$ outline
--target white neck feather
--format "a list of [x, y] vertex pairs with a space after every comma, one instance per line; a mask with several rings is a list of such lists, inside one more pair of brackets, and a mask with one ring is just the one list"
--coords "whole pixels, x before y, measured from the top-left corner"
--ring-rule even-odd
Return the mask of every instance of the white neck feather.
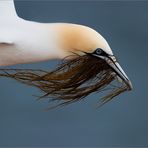
[[15, 9], [14, 1], [12, 0], [0, 0], [0, 66], [7, 66], [21, 63], [25, 63], [41, 61], [58, 58], [61, 56], [58, 45], [57, 46], [56, 32], [54, 28], [54, 25], [38, 23], [24, 20], [17, 16]]
[[58, 59], [61, 57], [62, 53], [61, 49], [58, 44], [57, 33], [56, 28], [55, 30], [54, 24], [45, 24], [27, 21], [19, 19], [16, 21], [14, 21], [11, 25], [11, 21], [7, 23], [4, 24], [6, 25], [1, 25], [1, 22], [0, 25], [0, 66], [8, 66], [17, 64], [28, 63], [43, 61], [53, 59]]
[[0, 18], [10, 19], [11, 18], [16, 18], [17, 16], [16, 9], [15, 11], [14, 1], [12, 0], [0, 0]]

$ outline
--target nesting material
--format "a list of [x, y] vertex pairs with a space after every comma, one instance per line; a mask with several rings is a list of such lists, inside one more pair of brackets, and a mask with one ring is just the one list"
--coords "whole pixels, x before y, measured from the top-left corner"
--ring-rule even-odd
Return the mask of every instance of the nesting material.
[[57, 68], [52, 71], [48, 71], [29, 69], [0, 69], [0, 76], [14, 79], [22, 83], [39, 88], [44, 94], [38, 98], [41, 99], [49, 98], [54, 101], [59, 100], [57, 104], [54, 107], [65, 105], [78, 101], [83, 99], [90, 94], [104, 91], [109, 88], [109, 92], [104, 97], [100, 98], [98, 106], [100, 106], [104, 104], [112, 99], [116, 96], [122, 93], [127, 90], [127, 86], [123, 82], [117, 85], [112, 84], [116, 79], [116, 75], [105, 61], [96, 57], [92, 56], [92, 55], [87, 53], [87, 54], [80, 56], [81, 55], [76, 55], [76, 57], [71, 59], [64, 59], [57, 67]]

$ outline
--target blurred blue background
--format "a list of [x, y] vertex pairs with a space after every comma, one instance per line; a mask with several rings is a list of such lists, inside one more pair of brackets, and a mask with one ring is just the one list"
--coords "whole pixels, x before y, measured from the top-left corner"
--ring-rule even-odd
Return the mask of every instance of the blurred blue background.
[[[95, 109], [95, 104], [99, 98], [99, 94], [93, 94], [86, 98], [86, 100], [67, 106], [63, 108], [59, 108], [45, 112], [44, 110], [48, 105], [48, 101], [36, 101], [36, 97], [32, 96], [35, 94], [41, 95], [38, 89], [32, 87], [28, 87], [13, 80], [2, 78], [0, 80], [0, 147], [9, 146], [55, 146], [68, 147], [73, 146], [77, 147], [110, 146], [130, 146], [137, 147], [148, 146], [148, 119], [147, 115], [148, 111], [148, 106], [147, 83], [148, 71], [147, 69], [148, 59], [148, 2], [128, 1], [78, 1], [18, 1], [16, 0], [15, 3], [18, 15], [28, 20], [42, 22], [66, 22], [82, 24], [89, 26], [97, 30], [106, 38], [122, 66], [132, 81], [134, 87], [133, 91], [122, 94], [115, 99], [99, 109]], [[27, 64], [15, 66], [11, 66], [11, 68], [32, 68], [51, 69], [55, 63], [50, 61], [33, 64]]]

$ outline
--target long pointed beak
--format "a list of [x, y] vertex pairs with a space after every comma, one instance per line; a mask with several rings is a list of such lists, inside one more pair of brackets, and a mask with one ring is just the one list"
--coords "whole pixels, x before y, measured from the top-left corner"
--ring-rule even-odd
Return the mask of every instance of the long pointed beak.
[[129, 78], [128, 77], [119, 64], [116, 60], [117, 59], [113, 56], [109, 56], [108, 58], [105, 58], [105, 60], [110, 66], [113, 70], [125, 83], [128, 87], [128, 90], [132, 90], [133, 87], [131, 82]]
[[114, 56], [110, 56], [109, 58], [110, 59], [106, 61], [117, 75], [123, 80], [128, 87], [128, 90], [132, 90], [133, 87], [131, 82], [129, 78], [128, 77], [119, 64], [116, 60]]
[[133, 87], [131, 82], [129, 78], [128, 77], [119, 64], [116, 60], [116, 58], [112, 55], [107, 57], [99, 56], [99, 57], [105, 60], [116, 74], [123, 80], [128, 87], [128, 90], [132, 90]]

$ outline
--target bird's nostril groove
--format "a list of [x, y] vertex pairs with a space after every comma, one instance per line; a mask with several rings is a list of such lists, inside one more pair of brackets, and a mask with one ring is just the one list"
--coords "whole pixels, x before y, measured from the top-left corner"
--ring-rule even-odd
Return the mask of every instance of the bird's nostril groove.
[[117, 58], [113, 55], [109, 56], [111, 59], [111, 61], [116, 62], [118, 62]]

